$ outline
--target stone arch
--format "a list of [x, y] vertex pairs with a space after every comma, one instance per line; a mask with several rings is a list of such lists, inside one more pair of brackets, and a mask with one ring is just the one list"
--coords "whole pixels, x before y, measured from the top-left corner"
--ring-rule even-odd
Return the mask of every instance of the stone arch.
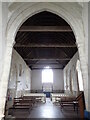
[[[66, 11], [66, 9], [61, 6], [56, 5], [56, 3], [54, 6], [54, 3], [37, 3], [31, 6], [30, 7], [26, 5], [26, 8], [24, 8], [22, 7], [19, 11], [21, 12], [18, 12], [18, 10], [16, 10], [9, 20], [7, 27], [7, 31], [6, 31], [8, 42], [9, 40], [12, 45], [12, 41], [14, 44], [15, 37], [18, 30], [21, 25], [30, 17], [36, 14], [37, 13], [44, 11], [48, 11], [57, 15], [63, 18], [71, 27], [75, 35], [76, 39], [76, 43], [79, 48], [79, 42], [80, 44], [83, 40], [84, 42], [84, 39], [80, 40], [82, 39], [79, 39], [79, 36], [83, 38], [85, 36], [81, 33], [83, 33], [83, 29], [82, 22], [80, 19], [75, 19], [75, 17], [73, 17], [73, 12], [72, 14], [68, 12], [70, 11]], [[77, 14], [77, 17], [82, 15], [80, 14], [75, 13]], [[81, 29], [80, 30], [78, 33], [77, 29]], [[11, 36], [11, 31], [13, 31], [12, 34]]]
[[[34, 3], [36, 4], [32, 4], [32, 6], [30, 6], [27, 4], [26, 4], [19, 9], [19, 13], [18, 10], [15, 11], [11, 17], [8, 23], [6, 34], [7, 34], [7, 44], [8, 42], [7, 46], [12, 46], [12, 48], [15, 41], [15, 37], [18, 30], [21, 25], [22, 24], [30, 17], [37, 13], [44, 11], [48, 11], [54, 13], [59, 16], [63, 18], [71, 27], [74, 33], [76, 39], [76, 43], [79, 51], [80, 61], [82, 65], [81, 65], [83, 70], [82, 71], [85, 69], [86, 65], [85, 62], [86, 64], [85, 56], [84, 43], [84, 39], [83, 26], [80, 11], [79, 13], [77, 9], [75, 12], [76, 16], [72, 15], [75, 14], [69, 10], [69, 6], [67, 6], [68, 9], [65, 9], [67, 8], [61, 5], [59, 6], [53, 3]], [[83, 79], [87, 79], [86, 78], [84, 74], [86, 73], [83, 72]]]
[[[75, 12], [76, 16], [77, 14], [77, 19], [75, 15], [74, 16], [74, 11], [73, 13], [72, 9], [70, 13], [69, 3], [68, 5], [64, 7], [61, 2], [60, 7], [58, 4], [52, 3], [33, 3], [32, 6], [29, 6], [27, 2], [27, 5], [25, 2], [25, 5], [20, 8], [19, 9], [19, 10], [14, 11], [13, 15], [10, 18], [7, 25], [6, 33], [7, 41], [6, 50], [3, 68], [3, 73], [1, 77], [1, 85], [2, 91], [0, 92], [4, 93], [3, 92], [5, 93], [1, 96], [2, 98], [3, 104], [5, 103], [5, 99], [7, 88], [8, 87], [4, 87], [2, 86], [7, 86], [8, 82], [8, 78], [10, 69], [11, 58], [13, 46], [15, 41], [15, 37], [18, 30], [22, 23], [28, 19], [28, 18], [37, 13], [44, 11], [48, 11], [54, 13], [59, 16], [63, 18], [71, 27], [74, 33], [76, 38], [76, 42], [79, 52], [81, 64], [82, 68], [83, 76], [84, 81], [86, 78], [86, 72], [85, 74], [84, 70], [86, 66], [86, 61], [83, 61], [86, 59], [84, 59], [85, 57], [84, 52], [85, 54], [84, 47], [84, 40], [83, 27], [81, 17], [80, 11], [79, 13], [77, 9]], [[3, 110], [4, 106], [4, 104], [2, 107]]]
[[[15, 11], [11, 17], [8, 23], [6, 34], [7, 34], [7, 44], [8, 42], [7, 46], [12, 46], [12, 48], [15, 41], [15, 37], [18, 30], [21, 25], [22, 24], [30, 17], [37, 13], [44, 11], [48, 11], [54, 13], [59, 16], [63, 18], [71, 27], [74, 33], [76, 39], [76, 43], [79, 51], [80, 61], [82, 65], [81, 65], [83, 70], [82, 71], [85, 69], [86, 65], [86, 60], [84, 59], [85, 57], [84, 42], [85, 36], [84, 38], [84, 33], [82, 21], [82, 17], [80, 13], [80, 11], [79, 13], [77, 9], [75, 12], [76, 16], [72, 15], [75, 14], [69, 10], [69, 6], [67, 6], [68, 9], [67, 9], [61, 5], [59, 6], [53, 3], [36, 3], [31, 6], [30, 6], [27, 4], [25, 4], [23, 8], [23, 6], [19, 9], [19, 13], [18, 10]], [[86, 79], [85, 75], [84, 75], [85, 73], [83, 72], [83, 78]]]

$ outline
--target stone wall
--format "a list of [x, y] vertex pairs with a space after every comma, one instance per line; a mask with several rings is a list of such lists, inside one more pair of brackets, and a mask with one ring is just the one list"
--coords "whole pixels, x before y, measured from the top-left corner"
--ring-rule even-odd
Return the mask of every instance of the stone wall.
[[[64, 85], [63, 74], [63, 70], [61, 69], [52, 69], [53, 73], [53, 89], [54, 91], [59, 90], [64, 90]], [[42, 70], [32, 70], [32, 88], [31, 86], [32, 90], [42, 90]]]
[[[30, 69], [26, 64], [20, 55], [13, 49], [12, 55], [11, 66], [9, 77], [8, 82], [7, 97], [7, 109], [11, 107], [12, 107], [13, 103], [13, 98], [18, 97], [20, 97], [24, 95], [24, 93], [30, 92], [31, 86], [31, 71]], [[6, 113], [6, 118], [8, 115], [8, 110]]]
[[[89, 1], [88, 8], [88, 14], [89, 12], [88, 17], [88, 101], [89, 107], [88, 105], [89, 109], [89, 114], [90, 114], [90, 86], [89, 88], [90, 82], [90, 61], [89, 63], [90, 59], [90, 3]], [[90, 119], [90, 115], [89, 115], [89, 119]]]
[[70, 79], [71, 81], [72, 87], [72, 91], [78, 91], [78, 88], [77, 83], [78, 85], [77, 80], [77, 75], [76, 71], [77, 73], [76, 68], [78, 58], [79, 60], [79, 56], [78, 52], [77, 52], [70, 61], [65, 67], [63, 71], [64, 73], [64, 89], [70, 91]]
[[4, 57], [5, 53], [7, 41], [6, 36], [6, 29], [8, 18], [8, 3], [1, 3], [0, 1], [0, 77], [2, 74], [2, 70], [4, 65], [3, 61], [5, 56]]
[[12, 58], [11, 64], [11, 68], [9, 77], [8, 88], [8, 94], [10, 94], [12, 98], [15, 97], [19, 97], [25, 93], [25, 92], [29, 92], [31, 88], [31, 70], [30, 69], [26, 64], [19, 54], [13, 49]]

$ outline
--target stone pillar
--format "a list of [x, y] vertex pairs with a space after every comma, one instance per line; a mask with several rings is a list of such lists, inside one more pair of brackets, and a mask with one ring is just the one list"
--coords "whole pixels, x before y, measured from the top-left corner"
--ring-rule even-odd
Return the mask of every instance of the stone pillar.
[[13, 49], [12, 45], [8, 43], [7, 46], [6, 50], [5, 59], [3, 61], [3, 70], [0, 83], [0, 120], [4, 117], [4, 111], [6, 99], [7, 92], [8, 82], [9, 75], [11, 62], [12, 53], [12, 49]]
[[0, 2], [0, 77], [2, 73], [2, 55], [3, 57], [2, 52], [2, 45], [3, 47], [2, 40], [2, 2]]
[[88, 97], [89, 107], [89, 113], [90, 111], [90, 85], [89, 87], [90, 83], [90, 1], [88, 4], [88, 84], [89, 88], [88, 90], [89, 94], [88, 92], [89, 99]]
[[[81, 68], [83, 81], [84, 91], [85, 102], [86, 110], [88, 110], [88, 105], [89, 107], [88, 100], [88, 69], [86, 57], [87, 57], [85, 53], [86, 52], [85, 49], [84, 43], [79, 43], [78, 50], [79, 48], [79, 52], [80, 62]], [[85, 39], [84, 38], [84, 40], [85, 40]]]

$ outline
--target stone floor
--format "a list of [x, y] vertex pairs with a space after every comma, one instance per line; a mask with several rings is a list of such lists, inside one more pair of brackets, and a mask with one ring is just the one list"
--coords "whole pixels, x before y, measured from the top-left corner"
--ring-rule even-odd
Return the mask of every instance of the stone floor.
[[46, 119], [51, 118], [55, 118], [53, 119], [60, 118], [76, 118], [74, 119], [79, 118], [79, 112], [77, 115], [77, 112], [73, 110], [73, 107], [67, 108], [69, 107], [65, 107], [62, 111], [60, 107], [60, 106], [53, 104], [50, 99], [47, 99], [45, 104], [41, 103], [42, 104], [36, 104], [30, 112], [29, 114], [28, 110], [14, 110], [13, 113], [13, 117], [14, 115], [16, 119], [17, 118], [20, 120], [20, 118], [23, 119], [27, 119], [27, 118], [31, 120], [31, 118], [39, 118], [40, 119], [41, 118], [45, 120], [47, 120], [44, 118], [48, 118]]

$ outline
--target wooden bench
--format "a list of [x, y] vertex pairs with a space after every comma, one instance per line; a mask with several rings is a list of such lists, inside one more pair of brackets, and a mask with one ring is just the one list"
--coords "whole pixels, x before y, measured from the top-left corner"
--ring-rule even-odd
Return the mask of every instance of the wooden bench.
[[12, 111], [12, 109], [28, 109], [29, 111], [29, 113], [32, 108], [33, 108], [34, 104], [42, 101], [42, 97], [44, 102], [45, 102], [46, 98], [44, 94], [42, 92], [41, 94], [35, 93], [29, 93], [31, 94], [27, 94], [23, 96], [18, 98], [14, 98], [13, 102], [13, 106], [10, 108], [8, 109]]
[[33, 102], [32, 101], [34, 100], [30, 99], [23, 99], [23, 97], [19, 97], [21, 98], [14, 98], [13, 105], [10, 109], [10, 110], [15, 109], [28, 109], [29, 113], [30, 112], [33, 106]]
[[41, 104], [42, 100], [42, 97], [40, 96], [23, 96], [24, 101], [25, 100], [29, 100], [32, 101], [33, 104], [40, 102]]
[[33, 105], [32, 100], [29, 100], [23, 99], [21, 100], [15, 100], [13, 106], [13, 107], [20, 106], [32, 106]]
[[39, 102], [41, 100], [41, 96], [22, 96], [24, 97], [14, 98], [13, 107], [13, 108], [17, 109], [15, 108], [20, 109], [22, 108], [23, 110], [24, 108], [28, 109], [33, 107], [35, 103]]
[[37, 99], [33, 96], [23, 96], [23, 100], [27, 100], [32, 102], [33, 106], [35, 104], [36, 100]]
[[76, 109], [78, 114], [78, 103], [75, 99], [77, 98], [74, 97], [65, 97], [61, 99], [60, 103], [61, 109], [65, 106], [70, 107], [71, 106], [74, 108], [74, 112]]
[[80, 114], [81, 118], [84, 118], [84, 115], [85, 105], [84, 92], [82, 92], [77, 96], [76, 101], [78, 101], [79, 108], [80, 110]]
[[64, 106], [68, 106], [66, 107], [72, 106], [74, 108], [74, 112], [76, 109], [78, 113], [78, 106], [77, 108], [78, 104], [76, 101], [74, 101], [76, 97], [74, 96], [70, 96], [69, 94], [61, 93], [52, 93], [51, 95], [51, 99], [53, 103], [59, 103], [60, 107], [61, 105], [61, 110]]
[[68, 97], [69, 98], [65, 98], [65, 97], [61, 99], [60, 103], [61, 109], [65, 106], [73, 106], [75, 111], [76, 108], [78, 114], [78, 107], [79, 107], [81, 118], [84, 118], [84, 111], [85, 107], [84, 94], [83, 92], [80, 92], [77, 97], [73, 98], [75, 97], [72, 98]]
[[40, 101], [44, 103], [46, 102], [46, 95], [43, 93], [27, 93], [29, 94], [24, 94], [24, 97], [30, 98], [30, 97], [34, 98], [37, 102], [41, 102]]
[[51, 93], [51, 100], [53, 103], [58, 101], [59, 99], [59, 102], [61, 98], [65, 97], [69, 97], [70, 96], [64, 93]]

